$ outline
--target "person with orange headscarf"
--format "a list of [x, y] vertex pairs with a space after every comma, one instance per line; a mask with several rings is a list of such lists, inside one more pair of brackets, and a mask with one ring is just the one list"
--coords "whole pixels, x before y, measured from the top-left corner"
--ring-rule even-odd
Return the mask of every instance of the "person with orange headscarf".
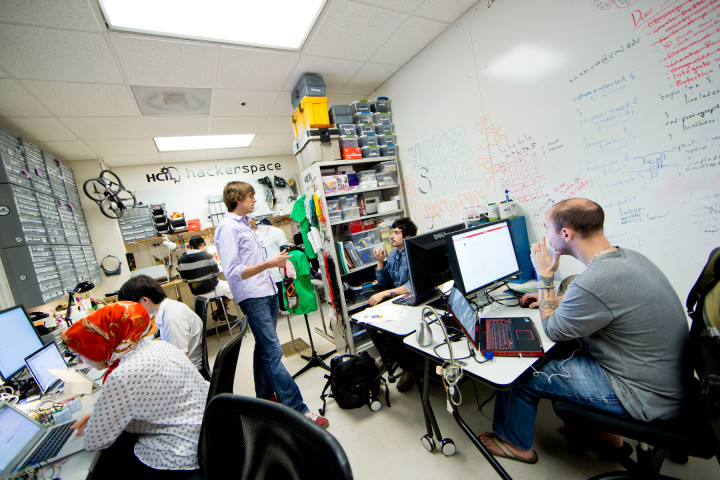
[[93, 473], [93, 478], [131, 478], [135, 474], [143, 478], [152, 474], [154, 478], [190, 478], [198, 469], [197, 448], [205, 403], [209, 386], [189, 359], [176, 347], [162, 340], [153, 340], [157, 327], [144, 308], [136, 302], [119, 302], [101, 308], [71, 326], [62, 336], [62, 340], [88, 364], [97, 368], [107, 368], [102, 388], [94, 405], [92, 414], [81, 418], [73, 426], [78, 435], [84, 435], [86, 450], [105, 449]]

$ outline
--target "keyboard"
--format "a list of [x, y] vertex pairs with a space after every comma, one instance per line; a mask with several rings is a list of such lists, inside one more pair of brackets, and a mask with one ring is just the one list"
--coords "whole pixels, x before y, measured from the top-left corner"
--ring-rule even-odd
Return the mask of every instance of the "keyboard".
[[516, 345], [511, 333], [512, 320], [508, 319], [498, 318], [496, 319], [486, 319], [486, 338], [487, 350], [496, 351], [512, 351], [516, 350]]
[[53, 429], [41, 442], [33, 453], [28, 458], [26, 465], [41, 462], [58, 454], [65, 444], [70, 436], [74, 431], [70, 428], [73, 422], [69, 422]]
[[90, 367], [86, 367], [79, 370], [82, 374], [86, 375], [90, 372], [91, 368]]

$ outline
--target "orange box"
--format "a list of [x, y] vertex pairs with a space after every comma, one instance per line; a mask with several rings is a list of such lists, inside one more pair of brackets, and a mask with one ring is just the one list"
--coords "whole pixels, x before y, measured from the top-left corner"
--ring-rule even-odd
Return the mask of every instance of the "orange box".
[[197, 231], [201, 229], [200, 219], [188, 219], [187, 221], [188, 231]]
[[344, 159], [361, 159], [362, 157], [361, 148], [359, 147], [353, 147], [351, 148], [345, 148], [341, 149], [342, 157]]

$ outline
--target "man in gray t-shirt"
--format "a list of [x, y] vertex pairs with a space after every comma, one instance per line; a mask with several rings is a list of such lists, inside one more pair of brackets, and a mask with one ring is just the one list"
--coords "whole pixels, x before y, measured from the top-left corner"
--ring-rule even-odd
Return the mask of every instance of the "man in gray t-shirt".
[[[538, 461], [532, 445], [537, 405], [541, 398], [562, 399], [646, 421], [670, 418], [678, 413], [683, 402], [682, 359], [688, 336], [688, 324], [681, 302], [667, 278], [651, 261], [639, 253], [610, 245], [603, 232], [604, 212], [598, 204], [586, 199], [571, 199], [557, 203], [547, 214], [545, 224], [548, 240], [555, 253], [550, 256], [544, 239], [531, 246], [531, 258], [538, 275], [538, 294], [531, 294], [522, 301], [538, 300], [545, 334], [553, 341], [571, 341], [576, 345], [572, 357], [550, 359], [541, 369], [541, 373], [529, 377], [509, 391], [498, 392], [492, 433], [481, 434], [481, 440], [493, 454], [530, 463]], [[561, 301], [555, 295], [553, 280], [561, 255], [571, 255], [586, 266], [585, 271], [573, 279]], [[616, 447], [623, 446], [621, 437], [604, 434], [603, 438]]]

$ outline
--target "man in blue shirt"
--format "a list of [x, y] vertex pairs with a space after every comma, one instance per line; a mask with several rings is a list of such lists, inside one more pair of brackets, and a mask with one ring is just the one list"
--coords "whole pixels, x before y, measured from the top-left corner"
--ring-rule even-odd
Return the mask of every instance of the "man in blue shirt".
[[[391, 244], [395, 248], [389, 255], [385, 263], [385, 249], [375, 249], [377, 263], [376, 276], [379, 292], [370, 297], [369, 304], [373, 306], [387, 299], [400, 295], [413, 293], [410, 280], [404, 240], [417, 234], [417, 226], [408, 218], [403, 218], [395, 221], [391, 227]], [[392, 357], [396, 356], [393, 352], [402, 351], [403, 346], [389, 337], [376, 333], [373, 338], [377, 348]], [[414, 382], [403, 356], [397, 356], [403, 372], [398, 378], [397, 387], [400, 392], [407, 392], [414, 386]]]
[[391, 227], [391, 245], [396, 248], [389, 255], [385, 263], [385, 250], [381, 248], [374, 250], [377, 261], [376, 277], [379, 291], [369, 299], [369, 304], [373, 306], [389, 298], [393, 298], [397, 295], [412, 294], [412, 289], [407, 262], [407, 255], [404, 247], [404, 239], [417, 235], [417, 226], [408, 218], [402, 218], [394, 222]]

